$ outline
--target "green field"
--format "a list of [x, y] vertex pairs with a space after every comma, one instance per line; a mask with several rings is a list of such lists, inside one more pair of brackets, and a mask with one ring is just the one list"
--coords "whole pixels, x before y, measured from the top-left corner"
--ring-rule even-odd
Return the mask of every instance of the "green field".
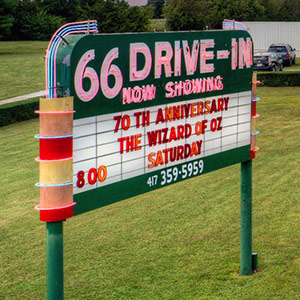
[[0, 42], [0, 100], [2, 100], [39, 91], [45, 89], [44, 60], [45, 52], [49, 42], [29, 41], [19, 41], [17, 42]]
[[152, 32], [154, 31], [158, 32], [165, 31], [166, 29], [166, 19], [152, 19], [149, 25], [148, 26], [148, 31]]
[[298, 56], [296, 59], [296, 63], [294, 65], [290, 66], [285, 66], [283, 70], [284, 71], [300, 71], [300, 59]]
[[[256, 124], [261, 133], [257, 138], [257, 144], [260, 148], [253, 165], [253, 250], [259, 254], [259, 273], [249, 276], [239, 276], [240, 226], [240, 166], [236, 165], [81, 215], [68, 220], [64, 223], [65, 267], [65, 299], [146, 300], [150, 299], [161, 300], [173, 299], [180, 300], [295, 300], [300, 299], [300, 260], [299, 255], [300, 233], [300, 180], [299, 175], [300, 155], [300, 87], [286, 88], [258, 88], [258, 96], [262, 99], [258, 104], [257, 112], [261, 115]], [[38, 181], [38, 164], [33, 159], [38, 156], [38, 143], [33, 136], [39, 132], [37, 119], [0, 128], [1, 169], [0, 252], [0, 300], [46, 299], [46, 235], [45, 224], [40, 221], [34, 206], [38, 204], [38, 190], [33, 184]]]

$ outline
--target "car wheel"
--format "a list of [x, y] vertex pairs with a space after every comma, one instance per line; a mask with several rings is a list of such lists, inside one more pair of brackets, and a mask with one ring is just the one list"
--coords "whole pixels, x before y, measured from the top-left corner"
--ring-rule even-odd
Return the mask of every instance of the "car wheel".
[[276, 71], [276, 67], [274, 65], [272, 68], [273, 73], [274, 72]]

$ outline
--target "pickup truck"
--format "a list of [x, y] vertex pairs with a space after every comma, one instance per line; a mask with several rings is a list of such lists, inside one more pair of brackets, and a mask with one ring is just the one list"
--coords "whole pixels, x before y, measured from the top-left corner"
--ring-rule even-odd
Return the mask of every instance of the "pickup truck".
[[288, 44], [280, 43], [276, 43], [278, 44], [273, 44], [268, 48], [268, 52], [274, 52], [279, 56], [282, 58], [284, 64], [290, 66], [293, 64], [295, 64], [296, 54], [295, 49], [293, 48]]

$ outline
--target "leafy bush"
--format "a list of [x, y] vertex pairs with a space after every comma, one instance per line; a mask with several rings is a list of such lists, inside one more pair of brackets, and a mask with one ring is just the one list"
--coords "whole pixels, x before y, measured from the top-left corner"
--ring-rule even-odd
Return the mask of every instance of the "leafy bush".
[[166, 5], [164, 9], [164, 13], [167, 20], [167, 26], [168, 30], [174, 31], [181, 30], [202, 30], [206, 25], [205, 18], [207, 14], [207, 10], [209, 2], [206, 2], [194, 0], [185, 1], [187, 0], [168, 0]]
[[300, 86], [300, 72], [259, 72], [257, 75], [258, 80], [260, 81], [260, 85], [263, 86], [277, 87], [280, 86]]
[[14, 23], [14, 17], [13, 15], [15, 11], [18, 2], [14, 1], [4, 0], [0, 0], [0, 40], [6, 40], [10, 39], [11, 35], [11, 29]]
[[50, 39], [54, 32], [66, 22], [64, 18], [59, 16], [52, 15], [47, 13], [47, 10], [39, 7], [36, 2], [32, 1], [23, 1], [19, 3], [19, 4], [15, 14], [15, 22], [12, 28], [13, 35], [14, 39], [19, 40], [46, 40]]
[[135, 7], [130, 7], [128, 3], [124, 1], [116, 0], [98, 0], [95, 4], [91, 5], [87, 5], [83, 7], [80, 15], [82, 19], [96, 19], [98, 23], [99, 32], [108, 33], [136, 32], [143, 32], [147, 31], [148, 24], [153, 15], [151, 7], [146, 8], [134, 6]]
[[56, 30], [64, 24], [71, 22], [92, 19], [96, 19], [98, 22], [99, 32], [103, 33], [128, 32], [142, 32], [147, 30], [147, 27], [153, 15], [152, 7], [131, 7], [128, 3], [123, 0], [71, 0], [67, 1], [57, 0], [0, 0], [0, 40], [49, 40]]
[[18, 122], [35, 118], [39, 117], [38, 116], [35, 112], [39, 107], [39, 103], [38, 98], [33, 98], [35, 99], [28, 100], [17, 104], [15, 103], [13, 104], [0, 106], [0, 127], [3, 126]]
[[222, 28], [222, 23], [224, 19], [230, 19], [244, 21], [298, 21], [300, 16], [300, 2], [295, 0], [266, 0], [242, 0], [244, 1], [220, 0], [167, 0], [164, 9], [164, 16], [167, 20], [168, 30], [200, 30], [207, 26], [210, 29], [218, 29]]

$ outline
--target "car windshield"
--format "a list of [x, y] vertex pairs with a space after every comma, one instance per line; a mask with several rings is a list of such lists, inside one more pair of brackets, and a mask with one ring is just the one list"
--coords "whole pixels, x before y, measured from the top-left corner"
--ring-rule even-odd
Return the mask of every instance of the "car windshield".
[[283, 52], [287, 52], [286, 47], [284, 46], [271, 46], [268, 51], [273, 52], [278, 52], [276, 53]]

